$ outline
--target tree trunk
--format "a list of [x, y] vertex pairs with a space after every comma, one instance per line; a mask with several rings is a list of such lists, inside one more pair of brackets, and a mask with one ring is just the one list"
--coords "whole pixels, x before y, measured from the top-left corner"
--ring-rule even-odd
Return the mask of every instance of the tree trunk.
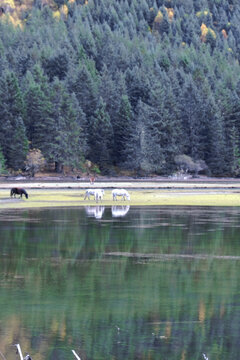
[[55, 161], [55, 171], [58, 173], [62, 173], [63, 169], [63, 164], [61, 162]]

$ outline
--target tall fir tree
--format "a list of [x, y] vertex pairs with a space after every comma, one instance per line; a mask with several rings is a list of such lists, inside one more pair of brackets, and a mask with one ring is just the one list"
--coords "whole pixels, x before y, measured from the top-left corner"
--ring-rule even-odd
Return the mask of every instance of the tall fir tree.
[[57, 172], [62, 172], [64, 165], [71, 167], [72, 169], [78, 167], [83, 159], [86, 148], [85, 141], [81, 133], [84, 127], [85, 117], [79, 106], [77, 101], [74, 95], [69, 96], [63, 84], [56, 78], [52, 87], [51, 100], [53, 108], [52, 118], [54, 119], [55, 127], [54, 131], [55, 135], [52, 145], [51, 158], [55, 163], [55, 168]]
[[26, 130], [23, 121], [21, 117], [17, 117], [15, 120], [15, 124], [13, 132], [11, 139], [12, 140], [10, 146], [9, 144], [8, 153], [8, 166], [16, 170], [21, 170], [25, 169], [25, 161], [29, 146], [28, 141], [26, 134]]
[[72, 82], [68, 84], [70, 92], [74, 92], [78, 101], [80, 106], [86, 115], [88, 119], [93, 115], [96, 109], [97, 103], [98, 87], [91, 74], [87, 69], [86, 65], [82, 65], [78, 70], [75, 76], [75, 78]]
[[174, 170], [175, 166], [174, 159], [175, 155], [181, 153], [182, 147], [181, 136], [182, 138], [182, 127], [180, 113], [180, 109], [169, 79], [165, 78], [165, 80], [161, 83], [156, 85], [156, 86], [152, 91], [152, 99], [151, 103], [153, 108], [152, 115], [152, 132], [156, 140], [161, 148], [163, 162], [161, 171], [164, 173], [170, 173]]
[[181, 110], [182, 124], [184, 131], [183, 135], [184, 137], [184, 153], [190, 156], [195, 160], [204, 159], [205, 148], [206, 124], [206, 120], [207, 108], [201, 93], [201, 88], [196, 86], [192, 78], [190, 76], [185, 83], [183, 88]]
[[160, 173], [164, 164], [163, 153], [156, 134], [153, 130], [154, 109], [140, 100], [136, 108], [135, 117], [134, 115], [135, 121], [132, 125], [132, 129], [130, 135], [130, 141], [126, 145], [126, 166], [130, 168], [140, 175], [147, 174], [155, 172]]
[[1, 148], [0, 149], [0, 174], [2, 174], [6, 171], [5, 164], [6, 161], [3, 155]]
[[2, 148], [3, 154], [6, 160], [6, 164], [7, 166], [16, 170], [24, 168], [24, 162], [26, 155], [28, 145], [25, 131], [25, 127], [22, 119], [25, 114], [24, 102], [18, 82], [17, 78], [14, 73], [9, 72], [1, 79], [0, 90], [0, 110], [1, 114], [0, 131], [0, 145]]
[[222, 112], [224, 120], [224, 129], [226, 142], [225, 151], [225, 159], [227, 166], [227, 172], [232, 175], [236, 175], [239, 171], [240, 149], [240, 127], [239, 123], [240, 109], [240, 100], [236, 92], [231, 92], [228, 90], [224, 90], [225, 96], [222, 100]]
[[33, 148], [40, 149], [46, 158], [50, 160], [50, 155], [52, 150], [52, 146], [55, 135], [55, 125], [54, 120], [52, 116], [52, 106], [47, 93], [47, 95], [43, 92], [41, 84], [36, 83], [32, 78], [27, 89], [25, 94], [26, 112], [26, 121], [27, 135], [30, 142], [30, 147]]
[[101, 97], [99, 103], [94, 115], [91, 119], [91, 132], [89, 138], [90, 149], [91, 149], [90, 155], [90, 159], [95, 163], [99, 164], [100, 168], [105, 173], [112, 162], [112, 153], [113, 135], [113, 131], [109, 115], [106, 111], [106, 106]]

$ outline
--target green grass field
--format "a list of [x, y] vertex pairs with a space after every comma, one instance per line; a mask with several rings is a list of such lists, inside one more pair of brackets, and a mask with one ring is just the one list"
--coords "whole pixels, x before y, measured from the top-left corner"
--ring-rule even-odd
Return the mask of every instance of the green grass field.
[[[187, 189], [183, 190], [169, 189], [157, 189], [155, 190], [145, 189], [143, 190], [129, 190], [131, 201], [122, 201], [118, 200], [117, 204], [128, 204], [134, 206], [141, 206], [162, 205], [167, 206], [171, 205], [184, 206], [240, 206], [240, 191], [227, 189], [228, 190], [198, 189]], [[0, 190], [0, 209], [21, 208], [33, 208], [54, 207], [63, 206], [61, 207], [75, 206], [96, 205], [96, 203], [93, 199], [89, 201], [84, 199], [84, 189], [28, 189], [29, 197], [28, 199], [15, 197], [11, 199], [9, 193], [9, 189]], [[105, 190], [105, 194], [104, 199], [101, 204], [106, 206], [116, 204], [116, 202], [112, 202], [111, 190]]]

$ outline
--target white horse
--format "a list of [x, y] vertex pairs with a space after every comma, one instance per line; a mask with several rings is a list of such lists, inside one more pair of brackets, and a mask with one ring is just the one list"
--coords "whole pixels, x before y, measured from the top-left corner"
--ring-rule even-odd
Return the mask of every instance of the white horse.
[[128, 205], [124, 206], [126, 205], [122, 205], [118, 206], [112, 206], [111, 210], [112, 212], [112, 217], [124, 217], [128, 212], [130, 208], [130, 206]]
[[116, 200], [117, 202], [117, 198], [118, 196], [123, 198], [121, 199], [124, 200], [130, 200], [130, 196], [128, 192], [124, 189], [114, 189], [112, 192], [113, 201], [115, 201]]
[[100, 199], [101, 202], [103, 200], [104, 190], [97, 190], [95, 193], [95, 200], [97, 203]]
[[87, 189], [85, 193], [84, 200], [86, 200], [86, 199], [90, 200], [90, 196], [93, 196], [96, 202], [98, 202], [98, 200], [102, 200], [103, 198], [104, 193], [105, 193], [103, 189]]
[[103, 215], [105, 208], [104, 206], [88, 206], [84, 208], [86, 209], [85, 210], [88, 216], [91, 217], [95, 217], [97, 219], [101, 219]]

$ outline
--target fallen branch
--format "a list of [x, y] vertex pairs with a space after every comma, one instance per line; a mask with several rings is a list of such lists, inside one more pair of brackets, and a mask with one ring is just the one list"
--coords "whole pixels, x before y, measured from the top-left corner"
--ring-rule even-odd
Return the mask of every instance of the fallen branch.
[[19, 355], [21, 360], [24, 360], [23, 357], [21, 349], [20, 344], [14, 344], [16, 345], [13, 345], [17, 347], [17, 351]]
[[72, 351], [74, 355], [77, 359], [77, 360], [81, 360], [81, 359], [73, 349]]
[[1, 351], [0, 352], [0, 356], [4, 359], [2, 360], [6, 360], [5, 356], [3, 355]]

